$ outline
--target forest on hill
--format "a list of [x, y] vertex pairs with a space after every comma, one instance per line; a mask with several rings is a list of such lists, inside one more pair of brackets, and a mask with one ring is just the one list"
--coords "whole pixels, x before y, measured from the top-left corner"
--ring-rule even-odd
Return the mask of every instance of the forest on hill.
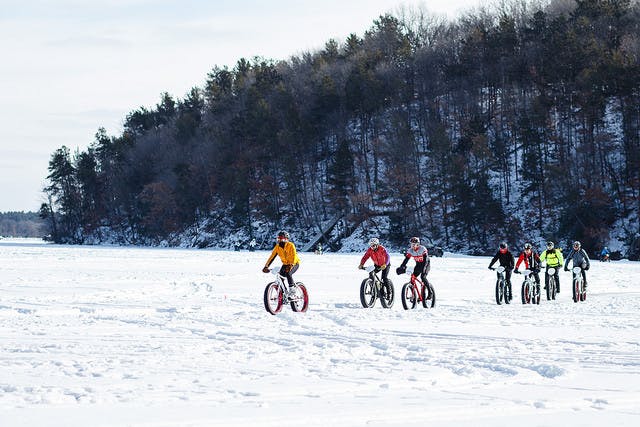
[[64, 146], [52, 153], [44, 203], [40, 210], [54, 241], [74, 243], [111, 242], [229, 247], [231, 238], [256, 238], [264, 248], [272, 244], [275, 230], [286, 227], [302, 245], [325, 230], [324, 242], [336, 251], [355, 231], [374, 233], [392, 244], [403, 245], [408, 235], [426, 236], [452, 251], [480, 254], [493, 252], [501, 239], [518, 245], [526, 240], [564, 242], [578, 238], [591, 253], [603, 244], [616, 245], [629, 256], [638, 258], [640, 229], [640, 10], [637, 0], [512, 0], [466, 13], [452, 21], [415, 9], [380, 16], [362, 36], [352, 34], [343, 41], [328, 40], [322, 49], [279, 60], [261, 58], [239, 59], [233, 68], [213, 66], [203, 87], [195, 87], [180, 100], [164, 92], [156, 106], [136, 108], [125, 117], [122, 135], [109, 135], [101, 128], [86, 150], [73, 153]]

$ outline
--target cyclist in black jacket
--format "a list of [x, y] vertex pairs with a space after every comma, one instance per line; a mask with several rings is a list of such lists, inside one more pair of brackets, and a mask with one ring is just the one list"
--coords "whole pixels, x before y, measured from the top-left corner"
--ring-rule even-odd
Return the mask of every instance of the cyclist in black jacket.
[[506, 242], [502, 242], [499, 246], [499, 250], [498, 251], [491, 261], [488, 268], [492, 269], [493, 264], [497, 261], [499, 261], [499, 264], [505, 268], [505, 280], [509, 290], [509, 296], [511, 300], [512, 298], [511, 275], [515, 265], [515, 260], [513, 254], [509, 251], [508, 246]]

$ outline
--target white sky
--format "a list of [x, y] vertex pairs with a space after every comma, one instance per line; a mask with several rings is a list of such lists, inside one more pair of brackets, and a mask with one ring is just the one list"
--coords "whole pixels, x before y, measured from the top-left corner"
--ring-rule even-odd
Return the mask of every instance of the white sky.
[[422, 7], [435, 13], [452, 16], [486, 2], [479, 0], [325, 0], [321, 1], [257, 0], [0, 0], [0, 211], [36, 211], [42, 202], [48, 162], [53, 151], [62, 146], [83, 150], [91, 143], [98, 128], [104, 126], [110, 135], [120, 134], [125, 114], [141, 106], [154, 107], [165, 90], [175, 98], [181, 98], [194, 86], [202, 87], [209, 71], [216, 65], [233, 67], [239, 58], [264, 57], [274, 59], [285, 59], [300, 52], [319, 50], [330, 37], [343, 41], [351, 32], [361, 36], [382, 13], [396, 11], [399, 6]]

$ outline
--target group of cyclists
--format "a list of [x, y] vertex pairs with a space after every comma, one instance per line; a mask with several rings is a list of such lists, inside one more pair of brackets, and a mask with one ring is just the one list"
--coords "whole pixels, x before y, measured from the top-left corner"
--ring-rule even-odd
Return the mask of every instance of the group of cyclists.
[[[546, 273], [552, 267], [555, 271], [554, 275], [556, 286], [556, 293], [560, 292], [559, 270], [564, 265], [564, 270], [569, 271], [568, 265], [571, 261], [574, 267], [581, 267], [581, 273], [583, 277], [585, 290], [587, 286], [586, 272], [590, 267], [589, 257], [579, 241], [574, 241], [570, 252], [565, 260], [560, 249], [555, 246], [554, 242], [548, 241], [546, 244], [546, 249], [539, 255], [529, 242], [525, 243], [517, 261], [510, 251], [506, 242], [500, 243], [498, 251], [489, 264], [488, 268], [492, 270], [494, 263], [499, 262], [499, 265], [505, 268], [505, 279], [509, 289], [511, 289], [511, 272], [519, 273], [519, 266], [524, 263], [524, 268], [531, 271], [539, 293], [540, 280], [539, 273], [542, 267], [542, 262], [546, 263]], [[549, 283], [549, 274], [545, 274], [545, 290]]]
[[[492, 269], [496, 262], [505, 269], [505, 278], [507, 285], [511, 290], [511, 272], [518, 273], [521, 265], [532, 272], [539, 293], [540, 279], [539, 275], [543, 261], [546, 265], [546, 272], [550, 268], [556, 269], [554, 274], [557, 287], [556, 293], [560, 293], [560, 283], [558, 271], [564, 265], [564, 271], [570, 271], [568, 266], [571, 261], [574, 267], [579, 266], [582, 273], [585, 289], [587, 284], [586, 272], [590, 267], [589, 257], [579, 241], [573, 242], [572, 249], [564, 260], [561, 249], [557, 248], [553, 241], [547, 241], [545, 250], [540, 254], [536, 252], [531, 243], [526, 242], [516, 261], [506, 242], [500, 243], [498, 251], [492, 259], [488, 268]], [[277, 236], [277, 242], [263, 269], [265, 273], [271, 272], [269, 267], [277, 255], [283, 263], [279, 273], [286, 278], [289, 286], [294, 286], [293, 274], [298, 270], [300, 261], [294, 244], [290, 240], [290, 234], [286, 231], [280, 231]], [[430, 270], [430, 261], [427, 248], [421, 244], [419, 237], [411, 237], [409, 243], [410, 245], [401, 264], [396, 270], [397, 275], [404, 274], [408, 262], [413, 259], [415, 263], [413, 274], [420, 277], [424, 284], [428, 283], [427, 276]], [[369, 240], [369, 245], [359, 264], [358, 268], [363, 269], [366, 261], [371, 259], [375, 268], [370, 274], [381, 272], [382, 280], [388, 284], [388, 276], [390, 269], [390, 255], [384, 246], [380, 244], [379, 239], [374, 237]], [[545, 290], [548, 285], [549, 275], [545, 273]]]
[[[277, 255], [282, 262], [282, 266], [279, 273], [286, 278], [290, 288], [294, 286], [294, 282], [293, 275], [298, 269], [300, 261], [294, 244], [290, 240], [290, 234], [286, 231], [280, 231], [277, 236], [277, 241], [262, 271], [266, 273], [270, 272], [269, 266], [274, 261]], [[397, 275], [404, 274], [408, 261], [413, 259], [415, 263], [413, 274], [417, 277], [419, 276], [424, 284], [428, 283], [427, 279], [427, 275], [430, 269], [430, 261], [427, 248], [421, 244], [419, 237], [412, 237], [409, 242], [410, 246], [405, 254], [405, 258], [401, 264], [396, 270]], [[384, 246], [380, 244], [379, 239], [374, 237], [369, 240], [369, 246], [362, 258], [358, 267], [360, 269], [364, 269], [364, 263], [370, 258], [374, 264], [374, 269], [370, 274], [381, 272], [383, 281], [388, 284], [388, 276], [390, 269], [390, 255]]]

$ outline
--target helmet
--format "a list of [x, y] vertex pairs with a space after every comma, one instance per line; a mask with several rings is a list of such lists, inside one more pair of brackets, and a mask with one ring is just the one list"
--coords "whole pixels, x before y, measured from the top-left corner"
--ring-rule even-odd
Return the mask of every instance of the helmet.
[[574, 241], [573, 243], [573, 247], [578, 248], [582, 247], [581, 246], [581, 243], [578, 241]]
[[410, 239], [410, 243], [413, 245], [417, 245], [415, 244], [419, 245], [420, 243], [420, 239], [417, 237], [413, 237]]
[[529, 243], [525, 243], [524, 245], [524, 249], [526, 250], [528, 249], [532, 249], [532, 245]]
[[286, 231], [280, 231], [277, 236], [278, 240], [289, 240], [290, 236], [288, 232]]
[[374, 237], [369, 240], [369, 245], [370, 247], [377, 246], [380, 244], [379, 239]]
[[549, 240], [546, 244], [547, 249], [549, 249], [550, 250], [554, 248], [554, 242], [550, 241]]
[[505, 253], [507, 252], [508, 248], [508, 246], [506, 242], [501, 242], [499, 246], [499, 252], [504, 254]]

